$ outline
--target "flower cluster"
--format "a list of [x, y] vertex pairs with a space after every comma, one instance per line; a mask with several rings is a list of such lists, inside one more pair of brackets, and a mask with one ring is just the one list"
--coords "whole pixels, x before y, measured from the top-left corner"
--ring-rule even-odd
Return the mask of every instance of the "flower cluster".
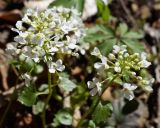
[[[113, 49], [112, 53], [109, 54], [108, 57], [103, 56], [97, 47], [96, 46], [91, 54], [97, 57], [101, 60], [101, 62], [97, 62], [94, 64], [94, 68], [97, 70], [97, 74], [102, 76], [102, 73], [106, 73], [107, 75], [107, 79], [105, 80], [109, 80], [112, 81], [113, 80], [122, 86], [122, 88], [124, 96], [130, 100], [132, 100], [134, 97], [133, 89], [134, 90], [136, 89], [138, 85], [144, 88], [145, 90], [149, 91], [153, 90], [151, 86], [154, 81], [154, 79], [152, 78], [148, 80], [149, 79], [143, 78], [140, 74], [141, 70], [146, 68], [150, 66], [151, 64], [151, 63], [147, 61], [146, 53], [138, 53], [130, 54], [127, 49], [127, 46], [125, 45], [120, 45], [122, 46], [115, 45], [114, 47], [113, 45]], [[91, 82], [88, 82], [88, 86], [90, 86]], [[94, 82], [95, 85], [98, 82]], [[98, 83], [103, 83], [103, 81]], [[102, 89], [99, 89], [96, 91], [100, 90]], [[93, 92], [91, 89], [91, 93]]]
[[36, 63], [40, 62], [42, 60], [47, 64], [50, 72], [53, 73], [57, 70], [57, 71], [61, 71], [64, 69], [64, 65], [62, 65], [62, 60], [57, 60], [55, 59], [57, 55], [62, 54], [68, 54], [76, 56], [78, 55], [77, 51], [81, 50], [83, 48], [79, 47], [78, 43], [81, 37], [85, 34], [84, 31], [84, 26], [79, 14], [75, 9], [71, 9], [60, 7], [55, 7], [51, 9], [48, 9], [42, 12], [29, 9], [26, 13], [22, 19], [22, 21], [18, 21], [16, 24], [16, 28], [11, 29], [19, 34], [14, 38], [15, 42], [16, 43], [8, 44], [7, 47], [7, 51], [11, 53], [12, 54], [23, 54], [25, 57], [33, 59]]

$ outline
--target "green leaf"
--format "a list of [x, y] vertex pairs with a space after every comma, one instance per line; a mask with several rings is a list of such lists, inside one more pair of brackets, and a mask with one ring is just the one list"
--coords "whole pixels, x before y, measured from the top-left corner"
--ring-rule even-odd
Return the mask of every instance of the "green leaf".
[[122, 43], [124, 43], [131, 49], [135, 52], [143, 52], [144, 50], [144, 45], [142, 43], [130, 40], [122, 40]]
[[95, 121], [97, 123], [103, 122], [107, 120], [107, 118], [111, 116], [112, 110], [113, 109], [111, 103], [108, 103], [104, 105], [100, 102], [97, 106], [94, 112], [93, 113], [93, 121]]
[[76, 84], [67, 78], [65, 77], [60, 77], [60, 81], [59, 86], [63, 89], [68, 92], [72, 91], [75, 87], [76, 89]]
[[98, 10], [99, 15], [103, 13], [103, 10], [105, 5], [103, 1], [101, 0], [96, 0], [96, 3]]
[[110, 16], [110, 14], [111, 14], [109, 9], [108, 6], [106, 6], [104, 2], [101, 0], [96, 0], [96, 4], [98, 9], [98, 15], [101, 16], [104, 21], [109, 20]]
[[49, 6], [49, 8], [52, 8], [54, 6], [62, 6], [68, 8], [72, 8], [73, 7], [77, 9], [79, 13], [80, 11], [82, 14], [84, 6], [84, 1], [86, 0], [66, 0], [68, 1], [64, 0], [56, 0], [52, 2]]
[[54, 6], [62, 6], [68, 8], [70, 8], [74, 6], [74, 0], [66, 0], [68, 1], [64, 0], [56, 0], [52, 2], [49, 6], [49, 8], [52, 8]]
[[33, 113], [33, 114], [37, 115], [42, 112], [45, 104], [43, 101], [38, 101], [36, 105], [33, 105], [32, 109]]
[[104, 10], [102, 14], [103, 21], [104, 20], [106, 21], [109, 20], [110, 16], [110, 11], [108, 7], [109, 6], [105, 6]]
[[72, 123], [72, 117], [70, 113], [66, 110], [64, 109], [65, 110], [60, 110], [55, 116], [56, 120], [62, 124], [65, 125], [71, 125]]
[[127, 102], [124, 106], [122, 110], [122, 113], [126, 115], [132, 113], [133, 112], [138, 108], [139, 104], [137, 100], [133, 99], [134, 100], [128, 101]]
[[145, 36], [143, 35], [145, 34], [141, 33], [131, 31], [126, 33], [121, 37], [123, 38], [136, 39], [141, 39]]
[[91, 120], [90, 119], [88, 128], [96, 128], [96, 127], [95, 123]]
[[111, 28], [103, 26], [104, 25], [97, 25], [93, 27], [88, 29], [87, 31], [87, 35], [84, 37], [83, 41], [85, 42], [89, 42], [93, 44], [97, 42], [98, 40], [98, 42], [102, 42], [109, 39], [114, 38], [114, 32]]
[[35, 102], [37, 98], [37, 95], [35, 91], [34, 90], [33, 86], [28, 86], [30, 87], [25, 87], [23, 91], [19, 93], [18, 100], [18, 101], [27, 106], [32, 106]]
[[83, 12], [84, 4], [85, 0], [74, 0], [76, 8], [78, 11], [79, 12], [83, 13], [81, 12]]
[[103, 25], [97, 25], [96, 27], [98, 28], [96, 29], [102, 32], [109, 38], [113, 38], [115, 35], [114, 31], [112, 31], [114, 30], [110, 28]]
[[121, 35], [123, 36], [123, 34], [127, 33], [128, 29], [128, 26], [124, 23], [120, 23], [119, 26], [118, 26], [116, 31]]
[[80, 106], [84, 104], [87, 100], [89, 96], [88, 89], [86, 86], [86, 84], [83, 80], [83, 82], [79, 83], [77, 87], [74, 91], [71, 98], [71, 101], [74, 106], [79, 105]]
[[116, 43], [116, 39], [109, 39], [111, 40], [106, 40], [105, 42], [100, 44], [99, 46], [98, 44], [98, 47], [103, 55], [107, 55], [113, 48], [113, 47]]

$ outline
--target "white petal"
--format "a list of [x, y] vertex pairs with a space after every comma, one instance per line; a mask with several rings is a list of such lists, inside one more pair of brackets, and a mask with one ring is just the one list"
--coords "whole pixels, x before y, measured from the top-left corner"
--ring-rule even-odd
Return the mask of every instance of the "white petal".
[[123, 88], [127, 89], [128, 91], [131, 86], [131, 84], [129, 83], [124, 83], [123, 86]]
[[132, 91], [136, 89], [138, 87], [134, 84], [128, 83], [124, 83], [123, 86], [123, 88], [128, 89], [126, 90]]
[[114, 67], [115, 72], [119, 72], [117, 73], [121, 72], [121, 68], [119, 67]]
[[115, 59], [115, 55], [111, 53], [108, 55], [109, 59], [114, 60]]
[[91, 55], [97, 56], [101, 55], [101, 54], [98, 48], [96, 46], [91, 53]]
[[56, 62], [57, 65], [62, 65], [62, 60], [60, 59], [59, 58]]
[[125, 91], [123, 95], [125, 95], [123, 96], [129, 100], [132, 100], [134, 97], [134, 93], [131, 91]]
[[132, 84], [130, 88], [131, 91], [135, 90], [137, 87], [135, 84]]
[[65, 68], [65, 66], [63, 65], [58, 66], [56, 68], [57, 70], [62, 72]]
[[95, 87], [95, 83], [91, 82], [93, 81], [88, 81], [87, 84], [88, 88], [91, 89]]
[[114, 45], [113, 48], [114, 50], [113, 51], [114, 53], [118, 53], [120, 50], [120, 46], [116, 45]]
[[52, 62], [48, 62], [48, 69], [50, 73], [55, 73], [56, 69], [55, 71], [55, 66], [53, 65], [56, 65]]
[[16, 26], [19, 30], [23, 29], [22, 22], [23, 21], [17, 21]]
[[94, 68], [99, 69], [103, 67], [105, 65], [99, 62], [98, 62], [94, 64]]
[[90, 92], [91, 96], [95, 96], [96, 95], [98, 91], [97, 88], [93, 88]]
[[76, 44], [72, 43], [67, 46], [71, 49], [74, 49], [78, 46]]
[[14, 39], [14, 41], [15, 41], [21, 44], [25, 44], [26, 42], [24, 38], [20, 36], [16, 36]]
[[101, 57], [102, 64], [105, 64], [103, 65], [107, 64], [107, 58], [104, 56]]
[[154, 89], [150, 86], [145, 86], [145, 90], [149, 91], [147, 92], [152, 92], [153, 90]]
[[93, 83], [95, 84], [99, 82], [99, 79], [95, 77], [93, 79]]
[[49, 68], [49, 72], [51, 73], [55, 73], [55, 68]]
[[54, 47], [53, 46], [50, 50], [50, 52], [57, 52], [58, 50], [58, 48]]
[[61, 47], [64, 46], [64, 42], [57, 42], [56, 45], [57, 47]]
[[146, 68], [150, 66], [151, 64], [151, 62], [149, 62], [146, 60], [142, 60], [140, 63], [141, 67], [144, 68], [142, 67]]

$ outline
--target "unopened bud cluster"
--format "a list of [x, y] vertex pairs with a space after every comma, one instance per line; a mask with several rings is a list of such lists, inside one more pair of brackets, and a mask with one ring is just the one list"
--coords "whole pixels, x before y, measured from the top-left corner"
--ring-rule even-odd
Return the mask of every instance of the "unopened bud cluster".
[[[97, 57], [102, 61], [100, 62], [96, 62], [94, 65], [94, 67], [97, 71], [97, 75], [101, 76], [101, 74], [106, 73], [108, 78], [112, 77], [113, 78], [115, 77], [119, 79], [119, 84], [122, 85], [123, 89], [123, 92], [124, 96], [130, 100], [132, 100], [134, 97], [133, 90], [135, 90], [136, 89], [138, 85], [143, 87], [145, 90], [150, 91], [152, 90], [151, 86], [154, 81], [153, 79], [148, 80], [139, 75], [141, 70], [150, 66], [152, 64], [151, 63], [147, 61], [146, 53], [136, 53], [130, 54], [127, 49], [127, 46], [125, 45], [120, 45], [122, 46], [115, 45], [114, 47], [113, 45], [113, 49], [112, 53], [109, 54], [108, 57], [103, 56], [97, 47], [96, 46], [91, 54]], [[95, 81], [94, 80], [98, 81], [97, 78], [95, 78], [94, 78], [92, 83], [91, 81], [88, 82], [88, 87], [91, 88], [91, 86], [93, 89], [89, 92], [93, 93], [90, 95], [94, 95], [98, 92], [102, 92], [102, 85], [103, 81], [101, 82], [93, 82]], [[94, 88], [92, 86], [93, 86], [93, 83], [94, 83]]]
[[80, 39], [84, 34], [84, 26], [79, 14], [76, 10], [60, 7], [55, 7], [51, 9], [48, 9], [42, 12], [29, 9], [22, 19], [22, 21], [18, 21], [16, 24], [16, 28], [11, 29], [19, 34], [14, 38], [15, 42], [16, 43], [8, 44], [7, 47], [7, 51], [11, 53], [12, 54], [20, 55], [21, 54], [28, 58], [29, 58], [33, 59], [36, 63], [40, 62], [42, 60], [46, 63], [47, 63], [49, 70], [50, 73], [54, 73], [56, 71], [63, 71], [65, 67], [62, 64], [62, 60], [56, 57], [58, 53], [59, 54], [68, 54], [76, 56], [78, 55], [77, 51], [81, 49], [81, 47], [79, 47], [78, 43]]

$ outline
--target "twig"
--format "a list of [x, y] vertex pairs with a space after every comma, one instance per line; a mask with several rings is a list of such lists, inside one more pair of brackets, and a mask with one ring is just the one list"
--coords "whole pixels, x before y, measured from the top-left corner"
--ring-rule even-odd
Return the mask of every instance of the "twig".
[[119, 0], [120, 3], [123, 9], [127, 15], [133, 26], [134, 25], [136, 28], [137, 26], [136, 22], [130, 12], [127, 8], [124, 2], [124, 0]]

